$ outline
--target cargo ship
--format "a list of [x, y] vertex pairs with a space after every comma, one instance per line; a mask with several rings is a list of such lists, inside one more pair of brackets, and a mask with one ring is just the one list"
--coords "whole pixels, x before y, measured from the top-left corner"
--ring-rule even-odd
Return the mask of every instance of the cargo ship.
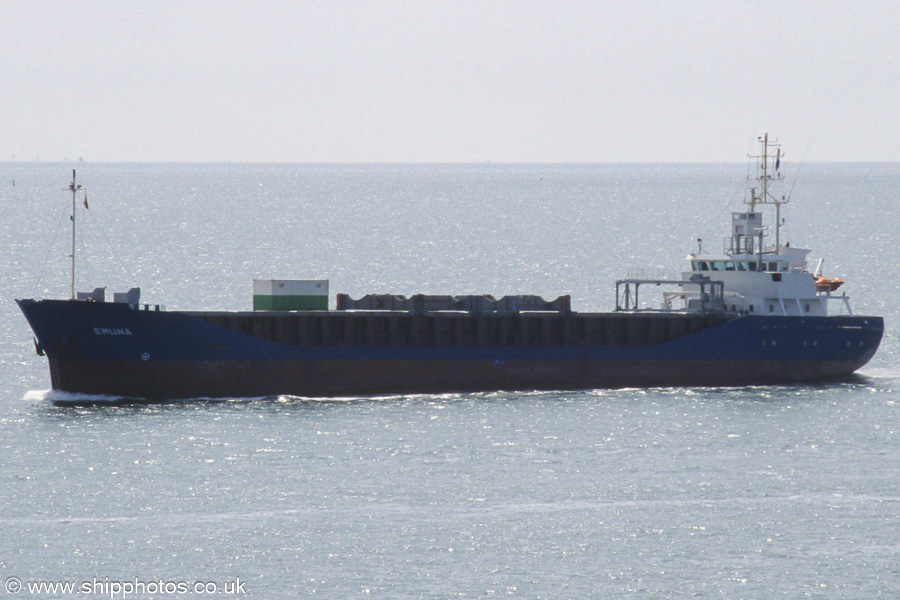
[[[866, 364], [878, 350], [884, 326], [882, 317], [854, 315], [847, 295], [836, 291], [844, 281], [821, 276], [821, 263], [810, 273], [805, 251], [780, 239], [781, 207], [789, 200], [772, 194], [772, 185], [781, 179], [781, 145], [764, 137], [744, 211], [731, 213], [731, 234], [718, 254], [699, 250], [688, 255], [688, 269], [680, 274], [635, 272], [616, 282], [616, 309], [606, 313], [574, 312], [569, 295], [548, 301], [536, 296], [453, 296], [373, 294], [357, 299], [338, 293], [331, 309], [327, 281], [254, 280], [253, 311], [169, 311], [158, 305], [141, 304], [138, 287], [106, 301], [104, 288], [75, 294], [74, 208], [82, 186], [70, 183], [73, 204], [72, 293], [69, 299], [16, 300], [34, 332], [36, 352], [48, 358], [52, 389], [122, 399], [168, 400], [273, 396], [328, 397], [487, 391], [568, 390], [621, 387], [773, 385], [823, 381], [847, 376]], [[769, 244], [761, 207], [775, 210], [775, 239]], [[662, 289], [661, 296], [648, 305], [641, 296], [642, 286]]]

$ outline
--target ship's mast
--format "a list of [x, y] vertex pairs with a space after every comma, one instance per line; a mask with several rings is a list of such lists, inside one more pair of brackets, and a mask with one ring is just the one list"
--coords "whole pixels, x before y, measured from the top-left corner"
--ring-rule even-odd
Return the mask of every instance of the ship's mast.
[[73, 169], [72, 181], [67, 189], [72, 192], [72, 213], [71, 217], [72, 225], [72, 238], [71, 261], [71, 299], [75, 300], [75, 283], [76, 261], [76, 203], [77, 192], [84, 191], [81, 185], [76, 185], [76, 171]]
[[[749, 157], [757, 159], [757, 169], [756, 180], [759, 185], [759, 193], [756, 187], [750, 187], [750, 199], [744, 202], [750, 205], [750, 212], [754, 212], [756, 204], [770, 204], [775, 206], [776, 213], [775, 226], [776, 235], [775, 244], [776, 252], [780, 251], [780, 229], [781, 225], [780, 208], [782, 204], [786, 204], [790, 200], [783, 196], [779, 200], [769, 190], [769, 184], [774, 181], [780, 181], [784, 179], [780, 169], [780, 164], [782, 156], [780, 144], [776, 142], [769, 142], [767, 133], [758, 139], [761, 145], [761, 154]], [[774, 159], [774, 175], [770, 173], [769, 161]]]

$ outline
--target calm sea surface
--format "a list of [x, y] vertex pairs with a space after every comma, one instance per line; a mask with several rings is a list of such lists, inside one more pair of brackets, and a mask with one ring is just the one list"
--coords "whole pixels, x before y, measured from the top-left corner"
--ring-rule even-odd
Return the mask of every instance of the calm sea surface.
[[[124, 165], [0, 163], [0, 564], [0, 597], [169, 598], [175, 597], [318, 598], [899, 598], [900, 594], [900, 272], [900, 164], [812, 164], [786, 171], [787, 239], [825, 259], [824, 274], [842, 277], [856, 313], [883, 315], [887, 330], [880, 351], [856, 379], [825, 385], [728, 389], [684, 388], [546, 393], [504, 393], [321, 400], [281, 398], [141, 406], [64, 407], [53, 405], [46, 360], [35, 355], [30, 331], [13, 298], [69, 296], [70, 196], [65, 193], [74, 166], [88, 191], [89, 211], [80, 211], [78, 290], [107, 285], [107, 294], [140, 285], [143, 301], [178, 309], [250, 309], [253, 278], [329, 278], [333, 293], [570, 294], [576, 311], [611, 310], [615, 281], [634, 267], [680, 268], [701, 237], [705, 248], [718, 250], [742, 198], [747, 165]], [[75, 585], [75, 591], [37, 591], [38, 583]]]

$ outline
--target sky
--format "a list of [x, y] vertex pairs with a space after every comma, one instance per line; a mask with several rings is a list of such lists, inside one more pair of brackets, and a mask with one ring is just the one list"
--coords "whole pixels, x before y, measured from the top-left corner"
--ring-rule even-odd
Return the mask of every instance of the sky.
[[899, 161], [900, 145], [900, 3], [892, 0], [625, 1], [373, 1], [0, 0], [0, 161], [191, 162], [326, 162], [331, 163], [536, 162], [745, 162], [758, 136], [766, 132], [781, 142], [790, 159], [808, 161]]

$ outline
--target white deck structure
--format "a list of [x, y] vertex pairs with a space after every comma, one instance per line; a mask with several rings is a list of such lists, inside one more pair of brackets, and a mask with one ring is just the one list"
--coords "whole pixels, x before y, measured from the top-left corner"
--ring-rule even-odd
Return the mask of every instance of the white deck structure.
[[[663, 292], [662, 311], [706, 312], [712, 310], [735, 314], [794, 316], [828, 316], [830, 303], [839, 303], [838, 310], [853, 314], [846, 294], [836, 295], [831, 294], [843, 281], [822, 278], [818, 272], [809, 272], [807, 261], [809, 250], [791, 247], [789, 242], [781, 243], [781, 206], [790, 200], [783, 196], [779, 199], [769, 191], [772, 183], [783, 179], [780, 169], [782, 155], [779, 143], [769, 142], [767, 134], [759, 138], [762, 153], [752, 157], [757, 159], [756, 185], [749, 189], [748, 211], [732, 213], [731, 235], [724, 239], [722, 254], [703, 253], [702, 249], [688, 255], [690, 270], [682, 273], [682, 280], [674, 282], [623, 280], [618, 284], [625, 284], [626, 306], [620, 310], [637, 310], [636, 302], [627, 302], [634, 299], [639, 283], [674, 283], [681, 289]], [[757, 205], [767, 205], [775, 208], [775, 244], [764, 243], [769, 230], [763, 223], [763, 214], [756, 211]], [[711, 295], [709, 282], [721, 282], [723, 293]], [[703, 290], [696, 281], [704, 281]]]

